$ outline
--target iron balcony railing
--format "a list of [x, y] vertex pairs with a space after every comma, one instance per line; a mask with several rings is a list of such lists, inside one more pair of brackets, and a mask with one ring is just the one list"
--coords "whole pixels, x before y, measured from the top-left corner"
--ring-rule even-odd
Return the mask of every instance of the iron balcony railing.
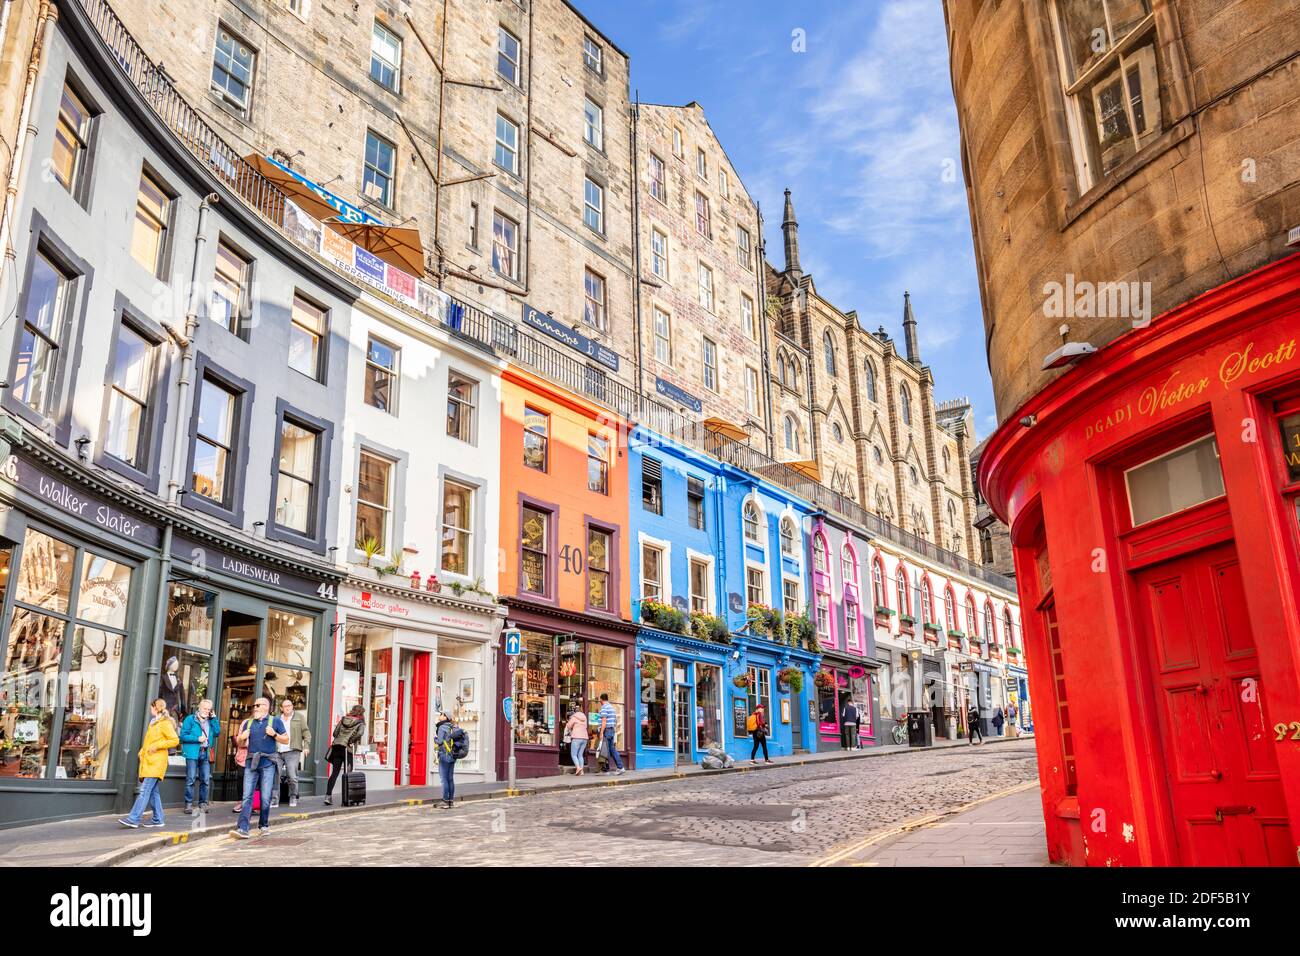
[[[539, 339], [514, 324], [470, 302], [452, 296], [444, 314], [429, 314], [392, 299], [399, 308], [494, 356], [503, 357], [605, 407], [628, 421], [701, 451], [740, 470], [767, 479], [820, 508], [858, 526], [868, 536], [884, 540], [1003, 591], [1015, 593], [1014, 581], [896, 526], [853, 501], [753, 447], [718, 434], [603, 371]], [[109, 53], [177, 141], [285, 240], [306, 251], [325, 268], [334, 268], [294, 232], [285, 228], [285, 195], [227, 143], [180, 94], [162, 70], [141, 49], [106, 0], [78, 0]]]

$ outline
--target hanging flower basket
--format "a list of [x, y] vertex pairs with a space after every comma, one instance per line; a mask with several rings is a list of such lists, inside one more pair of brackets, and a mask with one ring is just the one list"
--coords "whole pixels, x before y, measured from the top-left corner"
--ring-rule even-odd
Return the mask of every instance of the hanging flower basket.
[[643, 679], [653, 680], [658, 677], [660, 670], [660, 662], [658, 658], [652, 657], [644, 657], [640, 666]]
[[750, 685], [750, 676], [746, 673], [736, 675], [732, 678], [732, 682], [735, 687], [741, 689], [747, 689]]
[[836, 683], [834, 675], [827, 671], [819, 671], [814, 676], [814, 684], [818, 689], [823, 690], [834, 689]]
[[788, 686], [791, 692], [798, 693], [802, 690], [803, 684], [803, 672], [799, 667], [789, 666], [781, 669], [778, 673], [778, 677], [780, 681]]

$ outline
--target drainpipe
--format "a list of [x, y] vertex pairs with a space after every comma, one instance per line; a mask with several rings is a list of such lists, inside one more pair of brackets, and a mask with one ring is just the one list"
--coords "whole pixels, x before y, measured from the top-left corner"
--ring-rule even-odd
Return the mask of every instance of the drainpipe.
[[181, 368], [177, 386], [177, 398], [175, 424], [173, 431], [173, 461], [168, 483], [167, 502], [172, 507], [178, 505], [180, 489], [179, 477], [183, 466], [186, 428], [188, 420], [186, 399], [189, 388], [194, 359], [193, 341], [197, 332], [199, 300], [198, 271], [207, 239], [206, 232], [207, 215], [210, 207], [220, 200], [216, 193], [210, 193], [199, 202], [199, 214], [187, 301], [184, 334], [179, 336], [171, 326], [165, 326], [181, 350]]
[[640, 210], [638, 181], [639, 177], [638, 130], [640, 102], [638, 89], [635, 102], [631, 110], [631, 186], [633, 209], [633, 255], [634, 277], [633, 283], [634, 299], [634, 324], [636, 335], [636, 374], [637, 414], [641, 413], [644, 393], [643, 378], [643, 349], [641, 257], [640, 242]]
[[761, 203], [755, 202], [756, 214], [757, 260], [755, 269], [759, 315], [755, 318], [759, 324], [761, 339], [761, 360], [762, 396], [766, 445], [765, 453], [770, 459], [775, 457], [771, 392], [771, 381], [765, 272], [766, 260]]
[[[47, 0], [42, 0], [27, 70], [22, 102], [6, 186], [3, 211], [0, 215], [0, 244], [5, 262], [0, 262], [0, 302], [3, 301], [7, 277], [17, 271], [13, 266], [16, 255], [12, 241], [12, 225], [14, 217], [19, 183], [29, 138], [37, 131], [31, 124], [31, 114], [37, 80], [43, 68], [58, 15], [57, 8]], [[7, 29], [7, 22], [13, 2], [6, 2], [4, 14], [6, 25], [0, 32], [0, 38]]]

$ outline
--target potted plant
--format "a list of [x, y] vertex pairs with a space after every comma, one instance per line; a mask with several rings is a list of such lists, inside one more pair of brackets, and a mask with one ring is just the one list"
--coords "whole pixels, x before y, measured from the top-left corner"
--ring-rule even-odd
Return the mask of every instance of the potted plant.
[[643, 623], [659, 629], [681, 634], [687, 633], [687, 615], [665, 603], [648, 599], [641, 602], [640, 609], [641, 619]]
[[735, 687], [742, 690], [748, 688], [751, 683], [748, 672], [735, 675], [732, 679], [732, 682]]
[[700, 612], [692, 612], [689, 617], [690, 631], [691, 635], [697, 639], [722, 644], [730, 644], [731, 636], [725, 620], [718, 616]]
[[797, 694], [802, 690], [803, 684], [803, 672], [800, 668], [792, 666], [787, 666], [778, 671], [778, 679], [783, 683], [789, 686], [790, 691]]
[[815, 686], [820, 690], [831, 690], [835, 688], [835, 678], [833, 674], [828, 671], [820, 670], [814, 676], [813, 680]]
[[796, 646], [800, 644], [811, 649], [811, 644], [816, 641], [816, 630], [813, 621], [806, 612], [801, 614], [789, 616], [786, 622], [790, 633], [795, 639]]
[[646, 656], [642, 659], [641, 666], [641, 674], [644, 679], [653, 680], [658, 677], [660, 670], [660, 662], [658, 658]]
[[365, 566], [370, 568], [374, 558], [382, 551], [382, 547], [377, 538], [372, 536], [365, 539], [361, 544], [361, 550], [365, 557]]

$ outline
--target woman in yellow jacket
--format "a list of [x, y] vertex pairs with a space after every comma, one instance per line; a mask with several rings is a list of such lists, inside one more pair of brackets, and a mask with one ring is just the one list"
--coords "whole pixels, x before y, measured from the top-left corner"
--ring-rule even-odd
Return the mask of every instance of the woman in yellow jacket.
[[140, 793], [128, 816], [118, 821], [123, 827], [136, 828], [142, 826], [141, 817], [147, 805], [152, 811], [152, 820], [142, 825], [146, 827], [162, 827], [164, 823], [163, 809], [159, 788], [168, 766], [168, 751], [179, 746], [179, 740], [175, 725], [168, 712], [165, 700], [158, 698], [151, 705], [151, 721], [146, 731], [143, 744], [138, 754], [141, 786]]

